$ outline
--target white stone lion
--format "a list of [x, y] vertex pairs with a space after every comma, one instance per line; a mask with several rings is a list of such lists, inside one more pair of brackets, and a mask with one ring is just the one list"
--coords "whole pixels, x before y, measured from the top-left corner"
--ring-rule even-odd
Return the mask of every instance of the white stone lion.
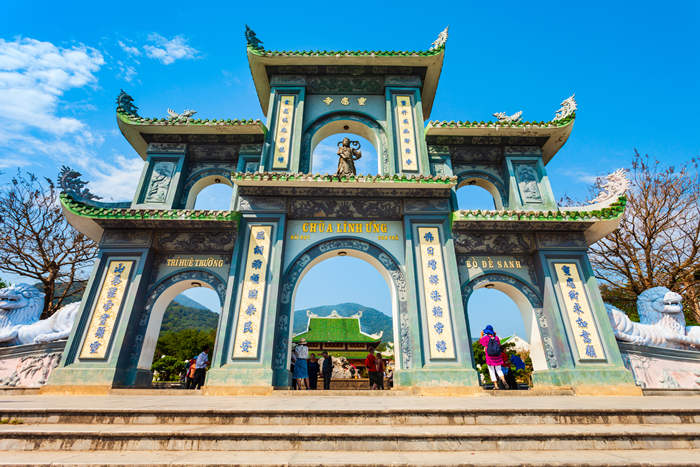
[[618, 340], [635, 344], [685, 350], [700, 350], [700, 326], [686, 326], [682, 305], [682, 297], [664, 287], [656, 287], [647, 290], [640, 294], [637, 301], [637, 307], [641, 323], [637, 323], [630, 320], [625, 313], [609, 304], [605, 304], [615, 336]]
[[67, 338], [71, 332], [72, 326], [80, 306], [80, 302], [73, 303], [63, 307], [46, 320], [39, 320], [43, 308], [45, 295], [29, 284], [17, 284], [0, 290], [0, 347], [49, 342], [61, 339]]

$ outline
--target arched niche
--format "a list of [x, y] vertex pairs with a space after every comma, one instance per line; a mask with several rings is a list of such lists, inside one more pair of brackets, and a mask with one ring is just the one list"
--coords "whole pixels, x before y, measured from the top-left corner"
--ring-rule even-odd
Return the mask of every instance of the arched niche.
[[378, 161], [377, 174], [383, 175], [389, 173], [389, 155], [388, 142], [384, 128], [376, 121], [368, 116], [351, 112], [338, 112], [318, 118], [307, 127], [303, 133], [300, 160], [300, 172], [309, 173], [313, 171], [312, 158], [316, 146], [322, 141], [332, 135], [346, 133], [355, 134], [369, 141], [375, 149]]
[[373, 243], [355, 238], [338, 238], [319, 242], [300, 253], [285, 273], [280, 298], [280, 308], [275, 328], [275, 342], [273, 352], [273, 372], [276, 386], [287, 386], [289, 377], [290, 345], [293, 333], [291, 315], [293, 311], [297, 288], [303, 278], [315, 265], [340, 253], [364, 260], [377, 269], [387, 283], [391, 293], [393, 326], [395, 339], [399, 341], [399, 345], [395, 345], [397, 371], [411, 368], [411, 344], [409, 331], [408, 310], [405, 276], [397, 261], [387, 252]]
[[468, 305], [469, 299], [474, 290], [489, 286], [507, 295], [517, 305], [522, 317], [527, 336], [527, 340], [530, 346], [530, 357], [532, 361], [534, 371], [544, 371], [550, 369], [556, 369], [558, 365], [552, 344], [544, 314], [542, 301], [538, 293], [518, 278], [505, 274], [496, 273], [480, 275], [462, 287], [462, 297], [464, 308], [468, 318], [469, 309]]
[[[476, 186], [482, 188], [490, 193], [493, 198], [495, 206], [495, 210], [507, 210], [509, 206], [507, 193], [505, 187], [502, 182], [491, 175], [481, 172], [471, 171], [458, 174], [458, 183], [456, 189], [458, 190], [464, 186]], [[469, 209], [469, 207], [464, 207], [460, 206], [460, 209]]]
[[[210, 186], [217, 184], [225, 184], [233, 189], [233, 184], [231, 180], [231, 173], [227, 171], [218, 169], [214, 169], [201, 172], [194, 175], [186, 182], [181, 199], [181, 203], [185, 209], [194, 209], [197, 197], [201, 191]], [[230, 208], [230, 201], [229, 202], [229, 210]]]
[[152, 289], [145, 303], [139, 324], [139, 332], [136, 337], [134, 348], [131, 358], [131, 365], [143, 370], [150, 370], [165, 311], [170, 302], [179, 294], [193, 287], [208, 287], [217, 293], [222, 308], [225, 298], [226, 286], [223, 280], [217, 276], [206, 271], [194, 270], [192, 271], [180, 272], [165, 278]]

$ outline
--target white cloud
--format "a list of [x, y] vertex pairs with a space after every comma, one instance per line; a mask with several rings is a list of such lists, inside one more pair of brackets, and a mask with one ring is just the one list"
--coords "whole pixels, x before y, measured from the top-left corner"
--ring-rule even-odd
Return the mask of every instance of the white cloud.
[[331, 174], [337, 171], [338, 156], [337, 155], [338, 148], [321, 142], [314, 150], [312, 160], [312, 165], [311, 172], [316, 173], [324, 174], [326, 173]]
[[128, 201], [132, 200], [143, 168], [144, 162], [139, 156], [131, 156], [127, 157], [120, 154], [113, 154], [112, 162], [108, 162], [101, 160], [93, 159], [89, 167], [82, 168], [85, 172], [87, 178], [91, 180], [89, 187], [92, 192], [97, 195], [103, 197], [105, 202], [116, 201]]
[[562, 170], [561, 173], [565, 176], [571, 178], [580, 183], [591, 184], [595, 183], [596, 181], [601, 175], [597, 174], [593, 174], [589, 172], [579, 169], [572, 168], [570, 169]]
[[0, 118], [7, 131], [20, 131], [26, 127], [35, 128], [59, 136], [80, 131], [85, 125], [77, 119], [57, 115], [60, 98], [65, 92], [71, 89], [95, 84], [97, 80], [94, 74], [104, 65], [104, 60], [99, 51], [83, 45], [75, 46], [69, 49], [60, 48], [48, 42], [42, 42], [32, 39], [21, 38], [10, 42], [0, 39]]
[[179, 59], [195, 59], [199, 51], [188, 45], [188, 41], [181, 36], [177, 36], [169, 40], [155, 33], [148, 35], [148, 40], [156, 43], [157, 47], [149, 45], [142, 46], [149, 58], [155, 59], [166, 65], [170, 64]]
[[128, 54], [132, 56], [138, 56], [142, 55], [141, 51], [136, 47], [129, 46], [125, 44], [121, 41], [118, 41], [119, 46]]

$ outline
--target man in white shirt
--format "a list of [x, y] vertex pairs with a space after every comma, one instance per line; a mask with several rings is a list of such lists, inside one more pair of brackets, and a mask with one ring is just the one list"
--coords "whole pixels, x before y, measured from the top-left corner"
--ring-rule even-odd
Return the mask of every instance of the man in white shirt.
[[193, 380], [192, 387], [196, 389], [200, 389], [204, 385], [205, 377], [205, 372], [208, 362], [208, 358], [209, 346], [205, 345], [202, 350], [202, 353], [198, 355], [195, 365], [195, 371]]

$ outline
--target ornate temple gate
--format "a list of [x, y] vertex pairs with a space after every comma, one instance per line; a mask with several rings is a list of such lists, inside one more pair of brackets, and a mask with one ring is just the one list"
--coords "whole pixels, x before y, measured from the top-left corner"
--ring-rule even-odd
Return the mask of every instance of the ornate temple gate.
[[[289, 361], [295, 291], [303, 275], [318, 262], [337, 255], [355, 256], [373, 264], [386, 280], [391, 292], [397, 355], [396, 385], [472, 391], [480, 385], [472, 358], [467, 302], [474, 289], [491, 285], [509, 295], [520, 307], [533, 351], [534, 383], [541, 386], [634, 386], [632, 376], [623, 366], [586, 253], [588, 246], [616, 228], [626, 200], [612, 192], [596, 206], [564, 210], [557, 206], [544, 168], [568, 138], [574, 123], [575, 100], [566, 100], [556, 120], [538, 123], [503, 117], [497, 122], [430, 122], [424, 131], [422, 122], [430, 115], [444, 56], [446, 31], [428, 52], [277, 53], [263, 50], [251, 30], [247, 32], [250, 68], [267, 122], [244, 120], [196, 120], [187, 115], [173, 116], [169, 121], [139, 117], [130, 95], [119, 94], [117, 114], [120, 130], [147, 163], [132, 203], [99, 203], [80, 187], [64, 186], [63, 209], [72, 225], [100, 243], [100, 252], [60, 367], [53, 372], [46, 390], [60, 392], [79, 387], [149, 386], [150, 366], [164, 308], [174, 296], [193, 285], [214, 288], [223, 304], [206, 389], [210, 395], [261, 392], [290, 385]], [[322, 139], [337, 133], [353, 133], [369, 139], [379, 156], [376, 175], [314, 175], [313, 150]], [[214, 182], [234, 185], [230, 211], [192, 211], [197, 193]], [[456, 190], [464, 184], [478, 184], [494, 195], [496, 211], [457, 211]]]

